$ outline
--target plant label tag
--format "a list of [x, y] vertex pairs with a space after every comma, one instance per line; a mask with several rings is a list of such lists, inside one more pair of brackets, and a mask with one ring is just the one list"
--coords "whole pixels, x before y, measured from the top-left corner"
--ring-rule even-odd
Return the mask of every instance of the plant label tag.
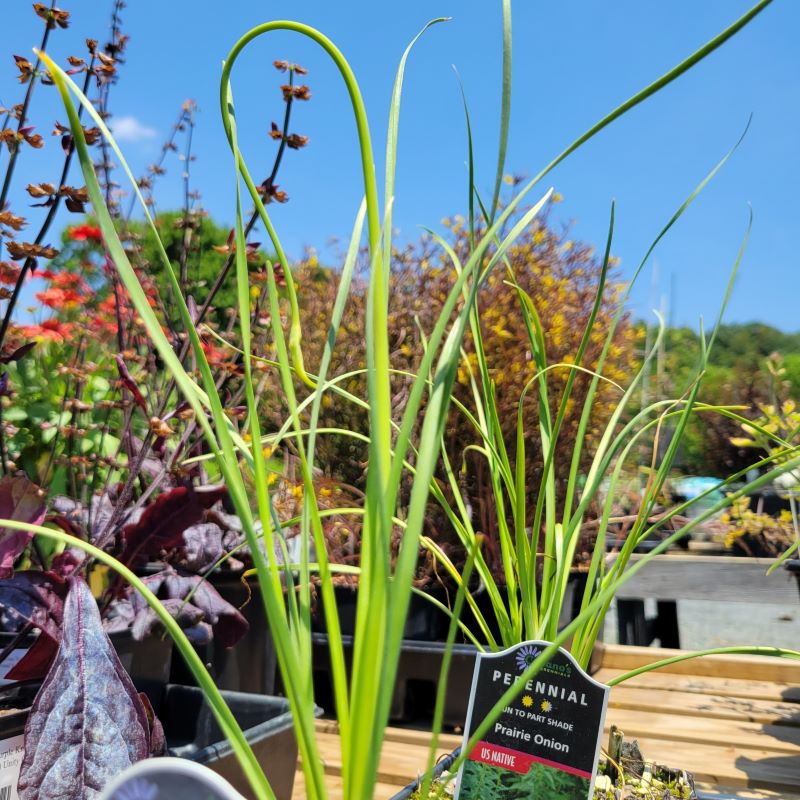
[[228, 782], [205, 766], [185, 759], [166, 757], [150, 759], [140, 762], [128, 768], [106, 786], [100, 796], [100, 800], [246, 800]]
[[[11, 651], [6, 657], [0, 665], [0, 687], [13, 684], [15, 682], [6, 679], [7, 674], [11, 671], [28, 652], [28, 648], [18, 648]], [[1, 793], [0, 800], [3, 800]]]
[[17, 785], [21, 766], [24, 755], [24, 735], [20, 734], [0, 741], [0, 800], [18, 800]]
[[559, 649], [534, 677], [522, 683], [519, 678], [549, 644], [545, 642], [529, 641], [500, 652], [479, 654], [476, 660], [464, 734], [464, 748], [473, 733], [509, 688], [518, 686], [518, 694], [503, 710], [470, 752], [458, 775], [455, 800], [484, 800], [501, 797], [505, 800], [592, 800], [609, 689], [590, 677], [565, 650]]

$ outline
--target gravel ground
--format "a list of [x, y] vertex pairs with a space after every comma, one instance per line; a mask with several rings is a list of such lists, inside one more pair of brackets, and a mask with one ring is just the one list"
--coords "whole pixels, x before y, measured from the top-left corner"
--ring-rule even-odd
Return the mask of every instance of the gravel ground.
[[[738, 645], [777, 646], [800, 649], [800, 594], [797, 603], [791, 606], [768, 604], [727, 603], [710, 601], [678, 600], [678, 617], [682, 649], [698, 649]], [[605, 622], [605, 642], [617, 643], [616, 605], [612, 604]], [[655, 601], [646, 601], [646, 612], [649, 617], [655, 615]]]

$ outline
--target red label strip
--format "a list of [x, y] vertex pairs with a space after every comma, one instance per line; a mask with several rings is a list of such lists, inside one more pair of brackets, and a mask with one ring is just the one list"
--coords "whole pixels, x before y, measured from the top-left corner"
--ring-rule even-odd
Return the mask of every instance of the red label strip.
[[590, 780], [592, 774], [579, 769], [543, 758], [480, 740], [469, 756], [470, 760], [483, 763], [524, 774], [529, 771], [533, 763], [537, 763]]

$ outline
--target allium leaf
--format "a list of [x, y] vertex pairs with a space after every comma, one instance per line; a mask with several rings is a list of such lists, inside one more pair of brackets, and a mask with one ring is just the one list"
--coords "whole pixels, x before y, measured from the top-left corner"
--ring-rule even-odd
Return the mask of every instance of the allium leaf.
[[18, 792], [19, 800], [94, 800], [108, 781], [130, 765], [148, 757], [150, 753], [150, 728], [143, 704], [102, 628], [97, 604], [83, 578], [72, 578], [64, 609], [62, 642], [57, 656], [34, 702], [25, 731], [25, 754], [20, 773]]

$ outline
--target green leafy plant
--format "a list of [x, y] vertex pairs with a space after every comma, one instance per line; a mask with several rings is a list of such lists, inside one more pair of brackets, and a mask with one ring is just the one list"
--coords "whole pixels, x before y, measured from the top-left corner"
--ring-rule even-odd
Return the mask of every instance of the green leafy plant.
[[795, 517], [791, 510], [784, 509], [775, 517], [751, 508], [751, 497], [742, 497], [734, 503], [719, 519], [717, 538], [727, 547], [743, 555], [754, 557], [778, 557], [787, 551], [795, 549], [798, 536], [795, 524]]
[[[347, 61], [330, 40], [310, 26], [288, 21], [268, 22], [249, 31], [235, 46], [224, 63], [219, 103], [233, 158], [236, 196], [234, 253], [247, 416], [241, 421], [226, 414], [195, 323], [167, 254], [158, 243], [156, 224], [143, 203], [185, 335], [198, 364], [198, 379], [187, 372], [153, 309], [123, 246], [98, 183], [72, 96], [89, 114], [126, 170], [124, 159], [100, 116], [70, 78], [42, 53], [65, 105], [90, 198], [108, 254], [166, 369], [191, 408], [245, 531], [293, 716], [309, 798], [328, 796], [314, 728], [313, 693], [309, 671], [312, 574], [318, 576], [331, 646], [331, 667], [342, 751], [342, 779], [345, 797], [362, 800], [372, 797], [423, 524], [466, 331], [476, 324], [475, 300], [483, 282], [495, 271], [503, 271], [507, 252], [546, 205], [550, 191], [515, 218], [529, 194], [554, 167], [608, 125], [670, 83], [724, 43], [770, 3], [764, 0], [675, 68], [626, 101], [573, 142], [500, 209], [499, 198], [508, 133], [511, 91], [511, 3], [504, 0], [504, 56], [501, 133], [495, 188], [484, 215], [486, 225], [463, 258], [448, 252], [457, 276], [431, 332], [400, 423], [392, 425], [387, 309], [396, 151], [404, 69], [411, 45], [400, 62], [390, 108], [384, 203], [380, 205], [367, 117], [358, 85]], [[231, 75], [239, 55], [254, 39], [278, 30], [296, 32], [321, 46], [337, 67], [347, 87], [356, 122], [366, 197], [358, 213], [329, 326], [329, 341], [315, 375], [308, 374], [303, 359], [296, 288], [285, 255], [259, 191], [239, 151]], [[362, 516], [360, 582], [351, 680], [347, 681], [332, 580], [312, 474], [322, 398], [327, 391], [343, 391], [327, 373], [365, 222], [370, 263], [365, 336], [368, 397], [353, 399], [367, 406], [369, 417], [369, 464]], [[297, 440], [304, 495], [299, 563], [282, 565], [264, 555], [283, 547], [282, 529], [275, 521], [255, 388], [244, 213], [244, 195], [249, 196], [277, 254], [290, 310], [288, 335], [281, 325], [280, 296], [275, 267], [268, 263], [268, 298], [275, 354], [289, 418], [285, 434]], [[2, 521], [5, 526], [64, 541], [81, 548], [114, 569], [150, 603], [194, 673], [258, 798], [272, 798], [273, 792], [231, 714], [196, 653], [166, 609], [133, 573], [107, 554], [79, 539], [38, 526]], [[536, 517], [545, 516], [545, 527], [558, 560], [546, 560], [542, 598], [533, 606], [534, 570], [530, 568], [519, 583], [528, 593], [518, 624], [533, 622], [547, 633], [554, 632], [553, 614], [566, 579], [569, 546], [564, 523], [574, 530], [584, 511], [574, 475], [563, 522], [555, 520], [553, 505], [542, 498]], [[586, 598], [582, 615], [557, 636], [521, 677], [522, 682], [533, 676], [566, 639], [576, 633], [575, 651], [585, 655], [599, 618], [619, 585], [647, 564], [643, 560], [623, 573], [605, 574], [600, 590]], [[413, 459], [413, 479], [407, 511], [401, 521], [395, 515], [398, 493]], [[540, 414], [540, 437], [548, 450], [561, 424], [560, 412], [553, 418]], [[602, 441], [589, 486], [609, 467], [614, 441]], [[515, 530], [522, 557], [516, 562], [526, 569], [537, 550], [534, 542]], [[546, 357], [536, 339], [535, 313], [520, 296], [538, 359]], [[680, 424], [695, 401], [692, 393], [666, 415]], [[498, 714], [518, 690], [512, 687], [495, 707]], [[498, 478], [514, 486], [514, 475], [501, 475], [502, 459], [497, 459]], [[474, 732], [477, 740], [492, 721], [492, 714]], [[393, 537], [401, 540], [394, 561], [390, 556]], [[295, 377], [299, 377], [307, 395], [300, 399]], [[309, 408], [308, 426], [302, 425], [301, 408]], [[479, 563], [478, 548], [469, 547], [470, 558]], [[470, 173], [469, 200], [473, 205], [474, 181]], [[661, 480], [660, 467], [654, 469], [653, 487]], [[412, 450], [412, 434], [420, 425], [418, 442]], [[317, 562], [309, 561], [313, 541]], [[427, 394], [422, 420], [417, 415]], [[535, 518], [532, 537], [539, 536]]]
[[535, 764], [525, 773], [514, 772], [490, 765], [467, 761], [462, 776], [462, 791], [466, 797], [480, 797], [487, 796], [501, 798], [505, 800], [567, 800], [588, 794], [589, 780], [578, 776], [574, 776], [545, 765]]

